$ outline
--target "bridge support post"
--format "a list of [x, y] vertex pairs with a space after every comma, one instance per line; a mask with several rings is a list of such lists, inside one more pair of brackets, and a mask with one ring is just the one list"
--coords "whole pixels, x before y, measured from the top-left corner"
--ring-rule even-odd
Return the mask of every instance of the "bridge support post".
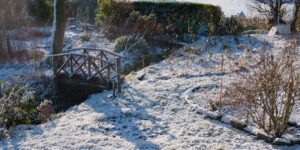
[[113, 81], [113, 98], [116, 98], [116, 81]]
[[118, 93], [121, 93], [121, 61], [119, 57], [117, 57], [116, 60], [116, 65], [117, 79], [117, 89]]

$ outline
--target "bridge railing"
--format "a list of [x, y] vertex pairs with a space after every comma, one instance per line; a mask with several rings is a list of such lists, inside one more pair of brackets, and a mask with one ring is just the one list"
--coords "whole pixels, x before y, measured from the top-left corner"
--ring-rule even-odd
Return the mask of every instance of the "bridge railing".
[[59, 54], [49, 55], [48, 58], [61, 58], [58, 60], [63, 60], [63, 62], [58, 69], [54, 72], [57, 77], [62, 74], [66, 76], [70, 79], [75, 78], [79, 78], [88, 82], [93, 81], [106, 81], [108, 86], [109, 81], [113, 83], [114, 88], [117, 88], [118, 92], [121, 92], [121, 58], [125, 58], [123, 56], [106, 50], [99, 49], [81, 48], [75, 49], [65, 50], [64, 53]]
[[78, 53], [94, 56], [99, 58], [102, 59], [109, 61], [110, 59], [121, 58], [125, 58], [125, 57], [121, 55], [110, 51], [111, 50], [106, 49], [102, 49], [86, 48], [74, 48], [76, 49], [72, 49], [64, 50], [65, 53], [71, 53], [69, 52], [74, 53], [72, 52], [77, 53]]

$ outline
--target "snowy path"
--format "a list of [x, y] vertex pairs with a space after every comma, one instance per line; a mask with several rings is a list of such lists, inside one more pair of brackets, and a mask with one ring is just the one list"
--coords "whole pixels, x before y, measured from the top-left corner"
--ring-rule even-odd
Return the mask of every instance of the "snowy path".
[[[16, 134], [10, 140], [3, 142], [4, 148], [25, 149], [271, 149], [275, 148], [270, 145], [254, 139], [250, 136], [246, 135], [239, 131], [213, 121], [206, 120], [189, 109], [189, 107], [185, 102], [181, 100], [180, 95], [186, 89], [173, 83], [176, 81], [168, 80], [161, 80], [159, 84], [164, 86], [156, 86], [158, 83], [151, 83], [144, 81], [128, 85], [123, 96], [115, 100], [107, 98], [110, 92], [101, 94], [94, 95], [84, 103], [69, 110], [58, 119], [42, 125], [34, 126], [22, 126], [15, 130]], [[176, 93], [168, 94], [168, 91], [176, 91]], [[150, 88], [143, 88], [146, 86]]]

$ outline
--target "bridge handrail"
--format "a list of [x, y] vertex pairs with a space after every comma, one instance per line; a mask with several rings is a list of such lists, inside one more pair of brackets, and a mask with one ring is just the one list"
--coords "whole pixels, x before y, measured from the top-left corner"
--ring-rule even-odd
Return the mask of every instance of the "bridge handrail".
[[73, 49], [68, 49], [63, 51], [66, 52], [71, 52], [83, 50], [92, 51], [98, 51], [108, 53], [115, 56], [122, 58], [125, 58], [125, 56], [112, 52], [107, 49], [108, 50], [103, 49], [89, 48], [77, 48]]
[[61, 53], [59, 54], [48, 55], [47, 58], [56, 57], [64, 56], [68, 56], [72, 55], [86, 57], [94, 59], [107, 63], [111, 65], [112, 65], [116, 64], [99, 58], [94, 56], [82, 54], [74, 53]]
[[[101, 73], [103, 69], [107, 69], [107, 74], [109, 78], [113, 83], [113, 84], [117, 86], [118, 87], [113, 86], [115, 92], [116, 87], [119, 93], [121, 93], [121, 58], [126, 58], [123, 56], [106, 50], [100, 49], [82, 48], [78, 48], [76, 49], [64, 50], [63, 53], [57, 54], [48, 55], [47, 58], [62, 57], [68, 57], [64, 62], [62, 66], [60, 67], [58, 72], [55, 73], [57, 74], [61, 73], [59, 71], [63, 70], [68, 73], [68, 71], [64, 70], [64, 67], [66, 67], [66, 65], [70, 65], [71, 69], [71, 76], [68, 77], [71, 78], [75, 75], [78, 70], [82, 71], [87, 81], [93, 78], [97, 75], [98, 75], [102, 78], [103, 78], [102, 73]], [[91, 75], [91, 66], [90, 68], [91, 63], [89, 59], [89, 58], [100, 61], [100, 65], [101, 67], [99, 71], [97, 66], [97, 70], [95, 74]], [[94, 51], [98, 51], [102, 52], [97, 56], [93, 56], [91, 54], [90, 56], [88, 52], [80, 53], [75, 53], [75, 51], [80, 51], [81, 50]], [[111, 54], [112, 55], [117, 57], [114, 57], [114, 60], [108, 60], [106, 56], [105, 57], [105, 53]], [[78, 60], [75, 60], [74, 55], [75, 56], [81, 56], [77, 59], [80, 59], [84, 58], [84, 60], [80, 65], [78, 64]], [[74, 62], [79, 65], [76, 69], [75, 72], [73, 69], [73, 65], [72, 65]], [[81, 68], [87, 67], [88, 75], [86, 73], [84, 69]], [[107, 63], [106, 67], [102, 67], [103, 63]], [[116, 75], [115, 77], [111, 77], [112, 73], [115, 73]], [[105, 59], [107, 60], [102, 60], [103, 54]], [[100, 58], [98, 57], [100, 54]]]

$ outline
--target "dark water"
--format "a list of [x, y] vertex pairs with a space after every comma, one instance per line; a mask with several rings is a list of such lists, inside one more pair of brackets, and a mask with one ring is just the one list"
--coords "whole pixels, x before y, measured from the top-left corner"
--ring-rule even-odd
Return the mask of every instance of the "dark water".
[[88, 99], [90, 95], [103, 92], [104, 88], [96, 84], [87, 83], [83, 83], [79, 81], [73, 80], [69, 80], [63, 79], [65, 80], [58, 80], [56, 81], [57, 87], [57, 91], [58, 95], [53, 100], [56, 112], [59, 112], [64, 111], [73, 106], [81, 103]]

